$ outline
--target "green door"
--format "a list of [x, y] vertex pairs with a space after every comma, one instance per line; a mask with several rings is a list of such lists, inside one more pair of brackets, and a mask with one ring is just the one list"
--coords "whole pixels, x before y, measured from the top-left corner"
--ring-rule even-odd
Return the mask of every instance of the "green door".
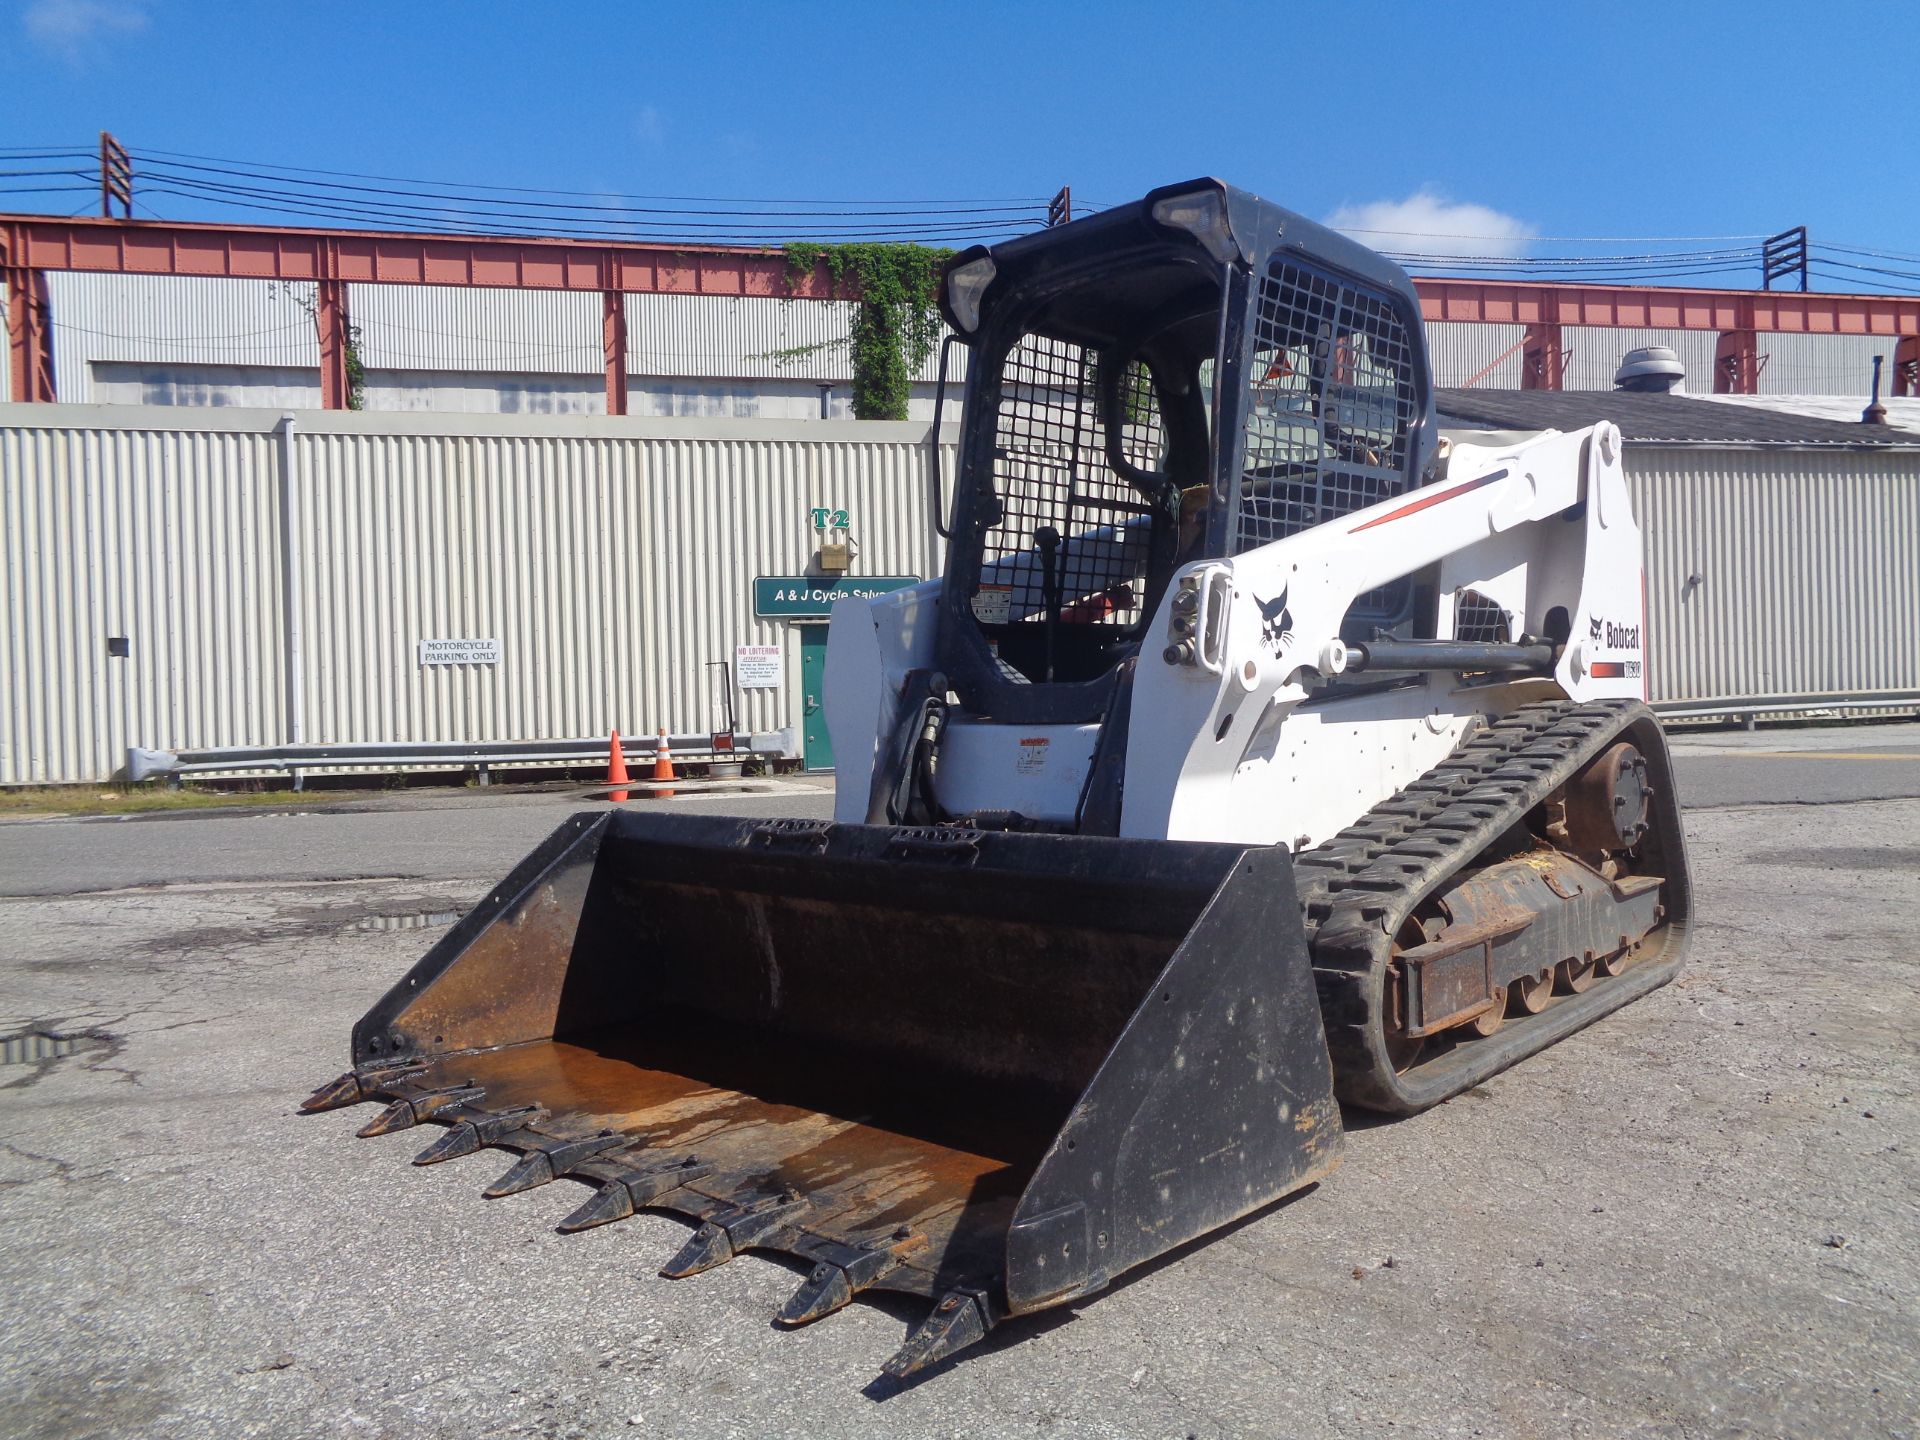
[[824, 708], [824, 674], [829, 626], [823, 624], [807, 624], [794, 627], [799, 633], [801, 656], [803, 754], [806, 770], [831, 770], [834, 766], [834, 756]]

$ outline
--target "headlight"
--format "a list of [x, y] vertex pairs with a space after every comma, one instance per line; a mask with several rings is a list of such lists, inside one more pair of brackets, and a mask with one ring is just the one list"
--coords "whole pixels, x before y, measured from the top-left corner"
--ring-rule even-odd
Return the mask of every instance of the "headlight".
[[1208, 189], [1164, 197], [1154, 202], [1150, 213], [1157, 223], [1193, 234], [1216, 262], [1226, 263], [1236, 258], [1239, 253], [1229, 227], [1224, 193], [1217, 189]]
[[962, 330], [971, 333], [978, 329], [982, 296], [997, 274], [997, 267], [990, 256], [982, 256], [949, 271], [946, 279], [948, 308], [953, 318]]

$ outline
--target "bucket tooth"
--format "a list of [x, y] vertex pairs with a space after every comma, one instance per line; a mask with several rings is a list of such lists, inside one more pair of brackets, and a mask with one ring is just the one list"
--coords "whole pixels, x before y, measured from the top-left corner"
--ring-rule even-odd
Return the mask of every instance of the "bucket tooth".
[[316, 1113], [349, 1106], [375, 1098], [385, 1086], [422, 1072], [423, 1066], [405, 1066], [367, 1072], [349, 1071], [320, 1087], [299, 1106], [301, 1113]]
[[734, 1258], [736, 1253], [725, 1228], [716, 1223], [709, 1222], [702, 1225], [658, 1273], [664, 1278], [675, 1279], [684, 1278], [719, 1266]]
[[694, 1156], [689, 1156], [677, 1163], [627, 1174], [618, 1182], [624, 1185], [635, 1205], [644, 1206], [695, 1180], [704, 1178], [713, 1173], [715, 1166]]
[[819, 1263], [775, 1316], [776, 1322], [788, 1326], [797, 1326], [811, 1322], [844, 1307], [852, 1301], [856, 1293], [846, 1270], [840, 1266], [829, 1262]]
[[557, 1228], [568, 1233], [630, 1217], [639, 1209], [691, 1181], [709, 1175], [715, 1167], [690, 1155], [682, 1161], [649, 1169], [630, 1171], [607, 1182], [596, 1194], [562, 1221]]
[[791, 1327], [809, 1323], [845, 1306], [857, 1295], [906, 1263], [908, 1256], [926, 1246], [927, 1236], [903, 1227], [888, 1237], [857, 1247], [833, 1246], [830, 1256], [819, 1263], [775, 1317], [777, 1322]]
[[414, 1165], [429, 1165], [471, 1154], [495, 1142], [512, 1131], [536, 1124], [548, 1115], [544, 1107], [533, 1105], [459, 1122], [414, 1159]]
[[804, 1199], [790, 1191], [703, 1224], [659, 1273], [666, 1278], [679, 1279], [716, 1267], [748, 1249], [765, 1244], [773, 1235], [790, 1226], [807, 1206]]
[[619, 1181], [612, 1181], [605, 1184], [588, 1200], [564, 1218], [556, 1228], [563, 1233], [572, 1233], [627, 1218], [635, 1214], [635, 1206], [625, 1184]]
[[349, 1071], [315, 1090], [299, 1107], [302, 1113], [315, 1113], [355, 1105], [367, 1097], [362, 1093], [360, 1078], [356, 1072]]
[[464, 1104], [477, 1104], [484, 1096], [484, 1089], [469, 1084], [397, 1099], [371, 1121], [357, 1132], [361, 1138], [369, 1138], [407, 1128], [422, 1122], [443, 1111]]
[[596, 1135], [579, 1140], [559, 1142], [541, 1149], [529, 1150], [498, 1180], [482, 1192], [488, 1198], [499, 1198], [528, 1190], [553, 1181], [575, 1164], [627, 1143], [626, 1138], [611, 1130], [603, 1130]]
[[411, 1102], [403, 1098], [395, 1100], [356, 1132], [359, 1138], [370, 1138], [411, 1127], [418, 1122]]
[[415, 1157], [412, 1163], [417, 1166], [431, 1165], [477, 1152], [486, 1145], [472, 1122], [462, 1122], [453, 1126]]
[[885, 1373], [897, 1379], [904, 1379], [944, 1360], [983, 1339], [991, 1327], [991, 1308], [984, 1295], [966, 1290], [954, 1290], [947, 1293], [901, 1348], [882, 1367]]

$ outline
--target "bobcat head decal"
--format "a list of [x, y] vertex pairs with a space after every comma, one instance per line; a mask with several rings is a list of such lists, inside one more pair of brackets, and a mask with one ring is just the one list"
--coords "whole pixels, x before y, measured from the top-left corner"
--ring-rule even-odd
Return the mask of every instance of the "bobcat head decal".
[[1604, 623], [1603, 618], [1590, 617], [1590, 639], [1596, 643], [1602, 641]]
[[1254, 597], [1263, 617], [1262, 638], [1276, 653], [1293, 639], [1291, 612], [1287, 607], [1288, 591], [1284, 588], [1274, 600], [1262, 600], [1256, 594]]

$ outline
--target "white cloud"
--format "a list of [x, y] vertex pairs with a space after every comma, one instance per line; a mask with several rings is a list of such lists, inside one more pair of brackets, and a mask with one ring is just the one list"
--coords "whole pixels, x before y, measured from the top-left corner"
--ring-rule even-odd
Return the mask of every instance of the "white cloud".
[[1372, 248], [1383, 251], [1451, 256], [1522, 256], [1528, 253], [1528, 243], [1538, 232], [1526, 222], [1484, 205], [1453, 202], [1434, 188], [1425, 187], [1403, 200], [1340, 206], [1325, 222], [1329, 227], [1348, 234]]
[[30, 40], [41, 48], [69, 60], [77, 60], [94, 44], [113, 37], [145, 31], [148, 23], [144, 0], [37, 0], [24, 11], [21, 22]]

